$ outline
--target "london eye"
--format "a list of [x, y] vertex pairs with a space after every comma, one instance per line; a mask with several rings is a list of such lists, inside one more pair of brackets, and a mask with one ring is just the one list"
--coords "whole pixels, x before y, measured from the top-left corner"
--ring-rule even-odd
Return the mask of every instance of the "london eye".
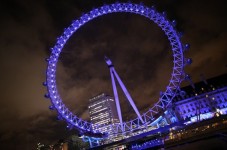
[[[91, 123], [82, 119], [75, 114], [72, 113], [69, 108], [67, 108], [62, 99], [57, 89], [56, 78], [56, 72], [58, 60], [64, 46], [67, 42], [70, 37], [81, 27], [85, 24], [92, 20], [101, 16], [113, 13], [128, 13], [137, 14], [147, 18], [155, 23], [165, 34], [168, 39], [169, 43], [171, 47], [173, 60], [173, 66], [169, 82], [164, 91], [160, 96], [156, 103], [146, 112], [142, 114], [139, 113], [136, 107], [133, 109], [136, 111], [137, 117], [129, 121], [125, 122], [121, 120], [119, 124], [115, 124], [111, 126], [112, 130], [114, 134], [124, 134], [138, 129], [142, 129], [154, 123], [165, 111], [169, 106], [171, 104], [172, 100], [179, 90], [180, 84], [187, 76], [184, 71], [185, 64], [190, 64], [191, 60], [184, 57], [184, 51], [189, 48], [189, 44], [182, 44], [181, 40], [181, 36], [179, 32], [175, 30], [176, 20], [169, 21], [164, 13], [160, 13], [153, 7], [148, 7], [141, 4], [125, 3], [115, 3], [113, 4], [105, 5], [101, 7], [93, 9], [89, 12], [84, 14], [78, 19], [73, 21], [71, 25], [65, 29], [62, 35], [58, 38], [56, 43], [51, 50], [51, 54], [47, 60], [46, 80], [43, 85], [47, 87], [47, 94], [45, 94], [45, 97], [50, 99], [52, 104], [49, 108], [58, 111], [59, 117], [64, 119], [68, 124], [70, 126], [85, 133], [89, 133], [88, 136], [94, 137], [102, 134], [99, 129], [99, 125], [94, 125]], [[104, 135], [106, 136], [110, 136], [111, 132]], [[108, 59], [105, 61], [108, 62]], [[130, 104], [133, 105], [133, 102]], [[120, 112], [117, 114], [120, 115]]]

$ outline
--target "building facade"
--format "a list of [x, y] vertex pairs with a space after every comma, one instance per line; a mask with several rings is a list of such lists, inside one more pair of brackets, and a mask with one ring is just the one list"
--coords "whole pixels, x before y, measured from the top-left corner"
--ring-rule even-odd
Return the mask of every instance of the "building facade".
[[110, 129], [109, 126], [116, 123], [119, 123], [119, 121], [117, 113], [116, 105], [113, 97], [110, 96], [105, 93], [102, 93], [90, 99], [89, 100], [89, 106], [88, 106], [91, 123], [93, 124], [93, 129], [95, 125], [98, 125], [99, 127], [100, 132], [104, 133]]
[[227, 74], [224, 74], [219, 76], [198, 82], [191, 86], [188, 86], [181, 88], [181, 92], [178, 96], [177, 95], [173, 101], [173, 107], [177, 117], [181, 120], [187, 120], [192, 123], [192, 122], [196, 122], [212, 118], [213, 117], [221, 115], [226, 115], [227, 113]]

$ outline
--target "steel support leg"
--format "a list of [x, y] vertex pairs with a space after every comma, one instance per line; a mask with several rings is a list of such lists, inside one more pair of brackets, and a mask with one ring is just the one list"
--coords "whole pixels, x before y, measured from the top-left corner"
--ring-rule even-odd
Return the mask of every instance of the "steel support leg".
[[113, 68], [111, 66], [110, 71], [111, 77], [113, 89], [115, 101], [117, 109], [117, 111], [120, 122], [122, 133], [123, 131], [123, 124], [121, 110], [119, 100], [118, 94], [115, 81], [114, 76]]
[[135, 104], [126, 88], [120, 78], [116, 72], [114, 68], [112, 68], [113, 72], [121, 87], [125, 95], [129, 101], [134, 110], [141, 121], [143, 124], [144, 122]]

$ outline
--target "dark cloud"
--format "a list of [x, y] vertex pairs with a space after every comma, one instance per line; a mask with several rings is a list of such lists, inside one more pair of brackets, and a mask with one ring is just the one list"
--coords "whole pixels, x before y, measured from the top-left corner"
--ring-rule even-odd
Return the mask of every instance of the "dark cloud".
[[[17, 20], [13, 15], [9, 15], [6, 20], [2, 22], [1, 35], [0, 39], [1, 41], [1, 57], [0, 61], [1, 73], [1, 92], [2, 90], [1, 99], [2, 99], [1, 103], [6, 109], [10, 109], [13, 111], [18, 111], [23, 116], [28, 116], [38, 112], [45, 109], [42, 105], [47, 105], [47, 103], [39, 100], [43, 99], [39, 92], [44, 92], [44, 89], [40, 85], [45, 78], [45, 68], [42, 66], [45, 66], [45, 62], [41, 58], [46, 58], [45, 50], [47, 45], [43, 41], [43, 37], [50, 38], [45, 32], [54, 32], [51, 28], [51, 22], [48, 17], [44, 9], [43, 11], [40, 7], [38, 15], [26, 18], [27, 20]], [[38, 26], [39, 21], [37, 20], [42, 20], [43, 24]]]
[[[3, 122], [1, 125], [1, 134], [0, 139], [2, 148], [3, 147], [7, 147], [7, 149], [36, 149], [36, 145], [40, 142], [46, 144], [54, 144], [58, 142], [58, 140], [67, 138], [68, 136], [76, 133], [77, 132], [67, 130], [66, 128], [62, 128], [65, 124], [65, 123], [57, 121], [53, 116], [52, 118], [52, 112], [47, 112], [43, 113], [43, 112], [38, 114], [31, 117], [21, 118], [17, 116], [14, 115], [16, 114], [8, 115], [7, 119], [2, 120]], [[17, 123], [15, 126], [15, 122]], [[59, 139], [55, 139], [58, 137]]]
[[226, 24], [227, 26], [227, 21], [226, 16], [224, 12], [227, 8], [223, 1], [219, 0], [215, 5], [212, 1], [208, 1], [205, 3], [201, 1], [200, 2], [196, 1], [186, 2], [184, 5], [188, 7], [182, 7], [178, 9], [180, 15], [183, 21], [182, 26], [184, 28], [186, 36], [183, 38], [191, 44], [191, 50], [188, 54], [189, 57], [193, 58], [193, 64], [187, 68], [189, 73], [193, 74], [193, 80], [198, 81], [199, 74], [204, 73], [207, 77], [211, 77], [226, 72], [226, 68], [225, 66], [227, 62], [226, 60], [227, 52], [226, 44], [225, 43], [227, 35]]
[[[45, 70], [46, 65], [44, 60], [49, 54], [49, 49], [53, 46], [56, 41], [57, 36], [60, 36], [65, 28], [70, 25], [71, 21], [78, 18], [83, 12], [87, 12], [92, 8], [103, 5], [103, 1], [63, 1], [59, 0], [55, 1], [27, 1], [12, 0], [12, 1], [0, 1], [1, 16], [0, 33], [0, 66], [1, 70], [0, 77], [0, 88], [1, 92], [0, 99], [0, 116], [1, 120], [0, 129], [0, 144], [7, 149], [34, 149], [37, 142], [52, 143], [73, 133], [65, 130], [65, 123], [55, 121], [56, 113], [48, 111], [48, 107], [51, 103], [42, 97], [46, 91], [41, 85], [45, 78]], [[110, 57], [114, 64], [116, 70], [125, 84], [140, 110], [146, 110], [156, 102], [158, 98], [160, 90], [164, 90], [170, 77], [172, 64], [172, 58], [169, 43], [163, 32], [153, 23], [147, 19], [138, 15], [126, 14], [110, 14], [93, 20], [82, 27], [71, 37], [64, 48], [58, 64], [57, 77], [58, 89], [66, 105], [75, 113], [83, 118], [88, 118], [87, 105], [88, 99], [101, 92], [106, 92], [112, 95], [112, 90], [109, 71], [104, 61], [104, 55]], [[183, 41], [191, 44], [191, 50], [185, 54], [193, 59], [193, 64], [185, 69], [192, 76], [194, 81], [198, 81], [200, 73], [204, 73], [206, 77], [212, 77], [226, 72], [226, 63], [227, 49], [226, 45], [227, 35], [226, 27], [227, 21], [225, 13], [226, 7], [223, 0], [202, 2], [203, 1], [183, 1], [179, 2], [175, 0], [168, 1], [164, 0], [155, 2], [145, 1], [143, 3], [149, 6], [156, 4], [158, 10], [162, 11], [166, 10], [170, 19], [176, 18], [178, 22], [177, 28], [184, 31]], [[133, 113], [133, 111], [118, 86], [123, 112]], [[131, 116], [124, 116], [124, 119], [130, 119]], [[113, 2], [112, 0], [105, 3]]]
[[[3, 11], [1, 19], [0, 38], [0, 44], [1, 48], [0, 52], [1, 56], [0, 63], [1, 72], [0, 88], [1, 92], [0, 99], [1, 99], [0, 103], [1, 107], [0, 112], [0, 116], [1, 120], [0, 129], [1, 134], [0, 138], [1, 148], [12, 149], [34, 149], [37, 142], [43, 138], [44, 141], [48, 143], [55, 138], [49, 138], [52, 136], [61, 136], [49, 132], [57, 132], [50, 129], [60, 126], [56, 123], [50, 118], [50, 114], [47, 109], [51, 102], [43, 100], [43, 95], [46, 91], [42, 86], [41, 88], [42, 83], [45, 79], [45, 65], [44, 58], [47, 57], [46, 52], [46, 48], [50, 46], [54, 36], [56, 36], [51, 17], [50, 17], [42, 3], [31, 3], [28, 1], [25, 3], [18, 1], [8, 1], [6, 2], [1, 2], [0, 6]], [[48, 128], [48, 121], [50, 126], [52, 128]], [[42, 119], [35, 120], [38, 118], [44, 118]]]

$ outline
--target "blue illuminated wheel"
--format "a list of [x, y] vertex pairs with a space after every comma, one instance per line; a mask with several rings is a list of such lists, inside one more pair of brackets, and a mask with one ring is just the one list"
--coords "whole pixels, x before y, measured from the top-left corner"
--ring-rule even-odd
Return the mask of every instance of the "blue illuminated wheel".
[[139, 4], [125, 3], [116, 3], [114, 4], [106, 5], [92, 10], [89, 12], [83, 15], [78, 19], [72, 22], [72, 23], [69, 27], [65, 29], [63, 34], [58, 38], [57, 42], [53, 48], [50, 56], [47, 60], [48, 63], [46, 75], [46, 82], [43, 84], [47, 86], [48, 93], [44, 96], [51, 99], [51, 104], [50, 109], [54, 109], [58, 112], [60, 117], [67, 121], [68, 125], [74, 128], [76, 128], [84, 132], [88, 132], [94, 134], [98, 134], [99, 130], [98, 126], [93, 125], [89, 122], [85, 121], [78, 117], [74, 114], [66, 107], [61, 98], [57, 90], [56, 79], [56, 71], [58, 59], [61, 52], [68, 39], [72, 36], [73, 33], [86, 23], [97, 17], [107, 14], [114, 13], [124, 12], [138, 14], [148, 18], [160, 27], [164, 32], [168, 39], [170, 43], [173, 55], [173, 63], [174, 63], [170, 80], [165, 90], [153, 107], [143, 114], [142, 117], [145, 122], [142, 125], [138, 118], [132, 120], [124, 123], [122, 129], [118, 124], [112, 125], [112, 130], [116, 134], [124, 132], [132, 131], [136, 129], [144, 128], [146, 125], [150, 124], [155, 121], [171, 102], [179, 88], [179, 86], [184, 77], [184, 66], [186, 62], [183, 53], [185, 49], [189, 47], [188, 43], [183, 46], [180, 40], [179, 33], [175, 29], [175, 21], [168, 21], [165, 14], [157, 12], [153, 7], [151, 8]]

